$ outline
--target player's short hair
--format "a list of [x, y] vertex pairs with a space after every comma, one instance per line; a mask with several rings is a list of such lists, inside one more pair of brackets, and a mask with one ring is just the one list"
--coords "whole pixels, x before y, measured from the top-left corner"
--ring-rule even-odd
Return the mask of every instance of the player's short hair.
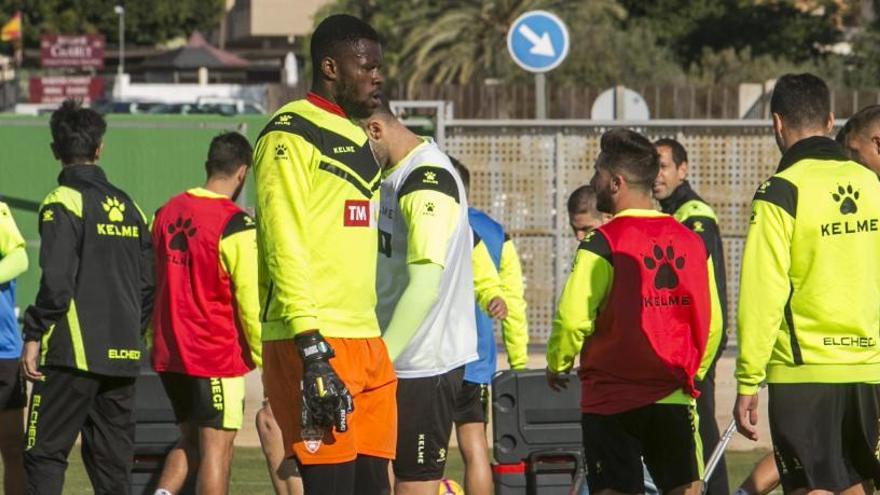
[[770, 111], [781, 116], [786, 124], [795, 129], [802, 129], [812, 127], [823, 127], [831, 110], [830, 91], [826, 83], [819, 77], [809, 73], [801, 74], [787, 74], [779, 78], [774, 88], [770, 103]]
[[567, 208], [569, 216], [586, 213], [595, 218], [601, 218], [601, 214], [597, 208], [596, 192], [591, 185], [587, 184], [579, 187], [572, 192], [567, 201]]
[[861, 109], [848, 120], [844, 126], [839, 132], [836, 139], [840, 144], [845, 146], [849, 136], [862, 134], [868, 132], [874, 127], [880, 125], [880, 105], [874, 104]]
[[613, 174], [623, 176], [627, 183], [637, 188], [647, 191], [651, 190], [659, 170], [659, 156], [654, 146], [645, 136], [629, 129], [617, 128], [609, 131], [602, 135], [600, 143], [600, 155], [597, 166], [607, 169]]
[[451, 156], [448, 156], [453, 166], [458, 173], [461, 179], [463, 184], [466, 191], [469, 191], [470, 187], [470, 173], [467, 167], [461, 162], [457, 159]]
[[205, 167], [208, 177], [220, 175], [228, 176], [233, 174], [243, 165], [250, 167], [252, 158], [252, 149], [248, 140], [242, 135], [236, 132], [226, 132], [218, 135], [213, 138], [210, 144]]
[[69, 99], [63, 102], [60, 107], [53, 112], [50, 119], [50, 128], [53, 141], [53, 149], [63, 164], [89, 163], [94, 161], [106, 130], [106, 121], [99, 113], [91, 109], [82, 107], [80, 101]]
[[654, 142], [654, 147], [666, 147], [670, 149], [673, 163], [678, 167], [683, 163], [688, 161], [688, 156], [686, 150], [682, 144], [673, 138], [662, 138]]
[[364, 39], [379, 42], [380, 40], [378, 34], [370, 25], [358, 18], [347, 14], [337, 14], [325, 18], [317, 27], [311, 37], [310, 53], [313, 71], [318, 74], [321, 60], [326, 57], [337, 58], [341, 47], [354, 45], [360, 40]]

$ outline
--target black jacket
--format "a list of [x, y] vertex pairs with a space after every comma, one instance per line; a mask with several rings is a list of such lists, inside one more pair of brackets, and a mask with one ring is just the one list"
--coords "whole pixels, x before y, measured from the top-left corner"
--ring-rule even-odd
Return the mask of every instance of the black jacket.
[[[688, 181], [684, 181], [668, 198], [660, 201], [662, 212], [673, 216], [680, 222], [700, 236], [708, 253], [712, 257], [717, 291], [720, 300], [724, 329], [728, 329], [727, 310], [728, 303], [727, 298], [725, 263], [723, 245], [716, 215], [710, 206], [693, 190]], [[726, 346], [727, 336], [726, 331], [722, 333], [722, 337], [718, 352], [721, 353]]]
[[108, 182], [102, 169], [93, 165], [75, 165], [64, 168], [58, 178], [59, 186], [44, 199], [39, 212], [41, 282], [36, 301], [25, 313], [24, 336], [26, 341], [42, 340], [40, 365], [73, 368], [98, 374], [116, 376], [138, 376], [142, 332], [152, 309], [154, 274], [149, 228], [142, 212], [126, 193]]

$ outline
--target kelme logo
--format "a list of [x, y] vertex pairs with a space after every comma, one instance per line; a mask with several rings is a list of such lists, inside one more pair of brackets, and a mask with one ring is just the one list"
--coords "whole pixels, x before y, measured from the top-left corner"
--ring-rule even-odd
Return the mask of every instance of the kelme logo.
[[651, 255], [643, 257], [643, 261], [646, 268], [650, 270], [656, 270], [654, 276], [654, 287], [657, 289], [673, 289], [678, 286], [679, 280], [676, 270], [684, 269], [685, 263], [684, 257], [676, 257], [673, 246], [669, 244], [664, 251], [661, 247], [654, 245]]
[[176, 222], [170, 223], [167, 228], [168, 233], [171, 238], [168, 245], [169, 249], [184, 252], [188, 251], [188, 238], [194, 236], [197, 229], [192, 226], [192, 220], [188, 219], [184, 220], [179, 216]]
[[116, 197], [106, 196], [104, 201], [101, 203], [103, 210], [107, 213], [109, 221], [114, 222], [122, 222], [124, 219], [125, 204], [120, 202]]
[[858, 207], [856, 202], [859, 198], [859, 191], [853, 189], [851, 184], [845, 188], [839, 185], [837, 187], [837, 191], [832, 193], [832, 197], [835, 202], [839, 203], [839, 210], [841, 214], [845, 215], [857, 213]]

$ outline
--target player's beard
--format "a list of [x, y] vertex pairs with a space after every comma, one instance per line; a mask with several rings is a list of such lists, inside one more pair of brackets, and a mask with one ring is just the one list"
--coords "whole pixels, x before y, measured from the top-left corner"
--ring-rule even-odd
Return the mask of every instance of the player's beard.
[[242, 191], [245, 183], [243, 180], [238, 186], [231, 197], [231, 201], [236, 202]]
[[610, 183], [607, 187], [600, 188], [596, 190], [596, 207], [598, 211], [605, 213], [614, 214], [614, 205], [610, 188]]

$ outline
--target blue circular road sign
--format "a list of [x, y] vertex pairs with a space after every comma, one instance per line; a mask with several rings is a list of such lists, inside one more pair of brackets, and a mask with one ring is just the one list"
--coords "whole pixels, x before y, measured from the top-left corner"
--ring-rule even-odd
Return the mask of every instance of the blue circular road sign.
[[507, 39], [508, 49], [515, 63], [527, 71], [539, 73], [550, 71], [561, 63], [567, 55], [569, 48], [569, 36], [566, 26], [556, 15], [545, 11], [537, 10], [524, 13], [515, 20], [508, 32]]

